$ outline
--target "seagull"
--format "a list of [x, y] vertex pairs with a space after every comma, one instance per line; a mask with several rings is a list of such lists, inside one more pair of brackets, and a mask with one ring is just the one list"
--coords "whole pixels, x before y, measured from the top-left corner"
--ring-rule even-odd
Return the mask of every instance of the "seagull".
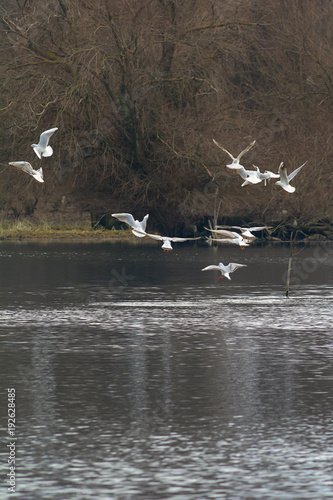
[[191, 241], [196, 240], [202, 238], [200, 237], [191, 238], [171, 237], [163, 236], [146, 233], [145, 233], [147, 236], [151, 238], [156, 240], [163, 241], [162, 248], [163, 250], [168, 252], [172, 250], [173, 250], [171, 243], [174, 242], [180, 242]]
[[53, 154], [53, 150], [51, 146], [48, 145], [49, 140], [53, 133], [57, 131], [59, 129], [56, 127], [45, 131], [40, 135], [39, 142], [38, 144], [33, 144], [31, 145], [33, 148], [37, 156], [38, 156], [41, 160], [42, 156], [47, 157], [51, 156]]
[[135, 220], [132, 214], [128, 213], [115, 213], [110, 215], [113, 215], [111, 216], [117, 218], [119, 221], [124, 222], [132, 228], [132, 233], [136, 236], [141, 238], [145, 236], [147, 236], [146, 235], [145, 231], [149, 214], [145, 215], [145, 216], [141, 222], [137, 220]]
[[243, 251], [244, 247], [249, 246], [248, 242], [243, 238], [243, 236], [238, 233], [231, 231], [215, 229], [215, 230], [204, 228], [214, 233], [220, 234], [225, 237], [223, 238], [211, 238], [212, 241], [216, 241], [222, 243], [226, 243], [235, 244], [241, 247]]
[[231, 273], [241, 267], [246, 267], [246, 265], [242, 264], [234, 263], [230, 263], [226, 266], [222, 264], [224, 263], [220, 263], [217, 265], [210, 265], [202, 269], [202, 271], [213, 270], [218, 270], [221, 272], [221, 276], [218, 279], [224, 278], [225, 277], [230, 280], [231, 280], [229, 273]]
[[227, 153], [232, 160], [232, 163], [226, 165], [226, 167], [234, 170], [238, 170], [242, 168], [244, 168], [240, 163], [240, 161], [243, 155], [247, 152], [254, 146], [256, 142], [255, 140], [244, 149], [236, 158], [229, 152], [223, 147], [213, 139], [214, 144], [221, 149], [226, 153]]
[[10, 165], [17, 169], [21, 170], [30, 175], [36, 180], [41, 183], [44, 183], [43, 175], [43, 171], [42, 168], [38, 169], [39, 170], [34, 170], [30, 163], [25, 161], [20, 161], [16, 162], [9, 162], [9, 166]]
[[243, 187], [249, 184], [257, 184], [263, 181], [266, 186], [268, 180], [272, 178], [280, 178], [280, 175], [267, 170], [264, 173], [260, 172], [260, 168], [254, 165], [253, 166], [257, 169], [255, 170], [248, 170], [243, 167], [239, 168], [237, 172], [244, 180], [245, 182], [240, 186]]
[[243, 178], [245, 182], [240, 186], [244, 187], [245, 185], [252, 184], [257, 184], [263, 181], [266, 186], [268, 180], [272, 178], [278, 178], [281, 176], [278, 174], [274, 174], [273, 172], [269, 171], [266, 170], [263, 174], [260, 170], [258, 166], [252, 165], [257, 169], [255, 170], [247, 170], [244, 168], [238, 169], [238, 171], [239, 175]]
[[278, 171], [280, 175], [280, 180], [276, 182], [276, 185], [278, 185], [282, 187], [286, 192], [292, 193], [294, 192], [296, 188], [290, 185], [289, 183], [296, 175], [307, 162], [304, 163], [299, 167], [291, 173], [288, 176], [286, 168], [283, 162], [281, 162]]
[[264, 181], [264, 185], [266, 186], [267, 184], [267, 180], [274, 178], [276, 179], [280, 178], [280, 174], [276, 174], [266, 169], [264, 173], [260, 172], [260, 168], [255, 165], [252, 166], [255, 167], [257, 171], [257, 176], [258, 174], [259, 179]]
[[237, 170], [238, 174], [245, 180], [241, 186], [242, 187], [249, 184], [257, 184], [261, 182], [263, 180], [258, 177], [257, 171], [250, 170], [246, 170], [243, 166]]
[[257, 238], [251, 233], [254, 232], [261, 231], [265, 229], [270, 229], [271, 227], [266, 226], [262, 226], [247, 228], [236, 226], [229, 226], [232, 228], [240, 230], [242, 234], [242, 237], [248, 241], [250, 244], [250, 242], [255, 240]]

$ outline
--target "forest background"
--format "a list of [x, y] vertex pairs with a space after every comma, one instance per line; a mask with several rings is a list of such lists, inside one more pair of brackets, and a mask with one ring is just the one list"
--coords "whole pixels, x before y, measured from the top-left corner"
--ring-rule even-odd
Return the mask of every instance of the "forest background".
[[[0, 152], [1, 170], [0, 197], [1, 217], [7, 219], [55, 220], [78, 219], [92, 213], [95, 217], [114, 212], [132, 212], [137, 219], [150, 212], [149, 229], [185, 234], [208, 218], [224, 223], [230, 221], [266, 223], [290, 218], [306, 224], [333, 223], [332, 123], [333, 69], [333, 3], [329, 0], [20, 0], [2, 0], [0, 8], [1, 25], [0, 40], [1, 65], [0, 70]], [[254, 139], [257, 143], [243, 158], [245, 168], [256, 166], [276, 172], [282, 160], [290, 172], [306, 161], [306, 165], [293, 181], [297, 192], [287, 196], [274, 182], [241, 188], [241, 179], [224, 167], [230, 158], [213, 144], [213, 138], [235, 156]], [[53, 156], [39, 160], [31, 148], [41, 132], [52, 127], [60, 128], [52, 137]], [[8, 166], [8, 161], [29, 161], [35, 169], [43, 167], [45, 184], [39, 184], [30, 177]]]

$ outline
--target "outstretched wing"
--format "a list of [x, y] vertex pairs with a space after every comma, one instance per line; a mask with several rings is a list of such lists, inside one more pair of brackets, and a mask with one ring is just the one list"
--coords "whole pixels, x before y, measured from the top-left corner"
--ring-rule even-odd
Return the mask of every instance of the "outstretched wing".
[[139, 223], [140, 226], [142, 231], [145, 231], [147, 223], [148, 217], [149, 219], [149, 214], [146, 214], [142, 221], [140, 222]]
[[235, 159], [229, 151], [228, 151], [213, 139], [214, 144], [221, 149], [226, 153], [227, 153], [232, 160], [236, 160]]
[[283, 162], [281, 162], [279, 167], [278, 172], [280, 176], [280, 179], [283, 184], [288, 184], [289, 182], [286, 167], [285, 167]]
[[46, 148], [48, 144], [50, 137], [59, 129], [56, 127], [45, 131], [40, 135], [39, 144], [41, 147]]
[[201, 237], [186, 238], [178, 237], [173, 237], [169, 239], [173, 242], [183, 242], [193, 240], [197, 240], [201, 238]]
[[160, 241], [166, 240], [167, 239], [171, 239], [169, 238], [160, 236], [160, 235], [151, 234], [147, 233], [146, 234], [145, 232], [146, 236], [148, 236], [153, 239]]
[[217, 265], [210, 265], [202, 269], [202, 271], [213, 270], [217, 270], [221, 271], [220, 267]]
[[226, 230], [218, 229], [213, 230], [208, 228], [205, 228], [205, 229], [214, 233], [221, 234], [221, 235], [227, 237], [225, 238], [230, 238], [232, 239], [240, 237], [238, 233]]
[[32, 175], [32, 176], [36, 181], [40, 183], [44, 183], [43, 174], [42, 166], [41, 168], [35, 171], [34, 169]]
[[272, 172], [272, 171], [265, 170], [265, 172], [266, 173], [262, 174], [268, 176], [265, 178], [276, 178], [276, 179], [280, 177], [280, 175]]
[[143, 230], [142, 232], [134, 229], [132, 229], [132, 233], [136, 236], [140, 238], [145, 237], [146, 235], [146, 234]]
[[237, 269], [241, 267], [245, 267], [247, 266], [243, 264], [233, 263], [229, 263], [228, 267], [227, 265], [228, 271], [229, 273], [233, 272]]
[[240, 153], [239, 154], [237, 158], [238, 162], [240, 160], [243, 155], [247, 152], [255, 145], [256, 141], [255, 140], [251, 143]]
[[28, 162], [23, 161], [20, 161], [16, 162], [9, 162], [9, 165], [13, 166], [15, 168], [23, 171], [31, 175], [33, 175], [33, 169], [30, 163]]
[[261, 226], [257, 227], [251, 227], [246, 229], [252, 232], [253, 230], [254, 232], [259, 231], [266, 229], [270, 229], [270, 227], [266, 226]]
[[137, 228], [134, 218], [131, 214], [127, 213], [113, 213], [115, 214], [110, 214], [117, 219], [122, 222], [124, 222], [130, 226], [130, 227], [138, 229]]
[[288, 175], [288, 181], [291, 181], [301, 169], [307, 162], [307, 161], [304, 163], [299, 167]]

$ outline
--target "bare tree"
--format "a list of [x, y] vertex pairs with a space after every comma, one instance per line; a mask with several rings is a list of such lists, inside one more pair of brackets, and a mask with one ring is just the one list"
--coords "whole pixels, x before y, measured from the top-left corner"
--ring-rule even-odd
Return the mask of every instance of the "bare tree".
[[[212, 142], [213, 137], [235, 152], [256, 138], [257, 146], [248, 157], [249, 166], [253, 162], [272, 169], [283, 159], [293, 165], [308, 158], [315, 166], [320, 185], [325, 187], [332, 155], [330, 139], [332, 123], [332, 35], [329, 27], [332, 5], [329, 0], [265, 2], [242, 0], [221, 2], [214, 0], [151, 0], [147, 2], [75, 0], [9, 0], [2, 6], [0, 46], [4, 56], [0, 75], [2, 91], [1, 111], [3, 116], [1, 152], [2, 161], [25, 154], [32, 140], [45, 128], [58, 125], [58, 147], [55, 151], [49, 176], [62, 194], [65, 185], [91, 209], [96, 203], [95, 192], [105, 210], [114, 209], [122, 203], [129, 209], [152, 208], [158, 220], [161, 210], [170, 228], [181, 215], [188, 222], [194, 222], [218, 212], [226, 216], [240, 216], [246, 212], [252, 217], [276, 216], [283, 204], [272, 185], [256, 196], [253, 191], [241, 189], [236, 181], [224, 168], [225, 158]], [[328, 214], [332, 203], [329, 190], [324, 189], [325, 195], [312, 198], [311, 213]], [[309, 216], [306, 204], [300, 193], [290, 204], [292, 211]], [[313, 186], [314, 169], [301, 177], [307, 197]], [[57, 191], [46, 186], [45, 196]], [[11, 190], [13, 173], [7, 172]]]

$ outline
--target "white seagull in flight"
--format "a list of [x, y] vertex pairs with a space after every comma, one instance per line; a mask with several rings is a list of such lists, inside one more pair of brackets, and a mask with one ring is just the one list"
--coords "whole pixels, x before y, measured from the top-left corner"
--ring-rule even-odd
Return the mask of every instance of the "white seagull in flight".
[[222, 264], [224, 263], [220, 263], [217, 265], [210, 265], [202, 269], [202, 271], [213, 270], [218, 270], [221, 272], [221, 276], [218, 279], [224, 278], [225, 277], [230, 280], [231, 280], [230, 275], [228, 275], [241, 267], [246, 267], [246, 265], [242, 264], [234, 263], [230, 263], [226, 266]]
[[248, 170], [243, 167], [242, 167], [237, 170], [237, 173], [241, 176], [244, 181], [241, 187], [244, 187], [245, 185], [252, 184], [257, 184], [259, 183], [263, 180], [258, 176], [257, 171], [249, 170]]
[[256, 165], [252, 165], [256, 168], [259, 179], [264, 181], [264, 185], [266, 186], [267, 184], [267, 180], [280, 178], [280, 174], [276, 174], [271, 171], [267, 170], [266, 169], [264, 173], [260, 172], [259, 166], [258, 168]]
[[282, 161], [280, 165], [278, 171], [280, 176], [280, 180], [276, 182], [276, 185], [278, 185], [282, 187], [286, 192], [292, 193], [294, 192], [296, 188], [290, 185], [289, 183], [296, 175], [307, 162], [304, 163], [299, 167], [291, 173], [288, 176], [286, 168], [283, 162]]
[[162, 247], [163, 250], [168, 252], [174, 249], [172, 247], [172, 242], [181, 242], [197, 240], [201, 238], [201, 237], [190, 238], [174, 237], [170, 237], [157, 235], [146, 233], [145, 233], [147, 236], [153, 239], [163, 242]]
[[110, 215], [113, 215], [111, 216], [117, 218], [119, 221], [124, 222], [132, 228], [132, 233], [136, 236], [141, 238], [145, 236], [147, 236], [146, 235], [145, 231], [149, 214], [145, 215], [145, 216], [141, 222], [139, 220], [135, 220], [132, 214], [128, 213], [115, 213]]
[[34, 170], [30, 163], [25, 161], [19, 161], [15, 162], [9, 162], [9, 166], [10, 165], [17, 169], [21, 170], [30, 175], [37, 181], [41, 183], [44, 183], [43, 175], [43, 171], [42, 168], [38, 169], [39, 170]]
[[255, 170], [248, 170], [243, 167], [237, 170], [238, 174], [243, 178], [245, 182], [240, 186], [244, 187], [245, 185], [252, 184], [257, 184], [263, 181], [264, 181], [264, 185], [266, 186], [268, 180], [272, 178], [280, 178], [280, 175], [266, 170], [263, 174], [260, 170], [258, 166], [252, 165], [257, 169]]
[[220, 238], [211, 238], [212, 241], [216, 241], [220, 243], [228, 243], [237, 245], [241, 247], [241, 249], [244, 249], [244, 247], [249, 246], [248, 242], [243, 237], [243, 236], [236, 232], [225, 230], [221, 230], [217, 229], [213, 230], [212, 229], [204, 228], [213, 233], [219, 234], [224, 237]]
[[47, 157], [51, 156], [53, 154], [53, 150], [51, 146], [48, 145], [50, 137], [54, 134], [53, 133], [57, 131], [59, 129], [56, 127], [45, 131], [40, 135], [39, 142], [38, 144], [33, 144], [31, 145], [33, 148], [38, 158]]
[[267, 226], [249, 227], [245, 228], [245, 227], [234, 226], [230, 226], [231, 228], [240, 230], [242, 234], [240, 235], [249, 242], [254, 241], [256, 238], [256, 236], [252, 234], [252, 232], [263, 231], [261, 230], [267, 229], [267, 230], [272, 228]]
[[221, 149], [226, 153], [227, 153], [232, 160], [232, 163], [226, 165], [226, 167], [231, 169], [234, 170], [238, 170], [244, 167], [240, 164], [240, 161], [243, 155], [247, 152], [254, 146], [256, 142], [255, 140], [244, 149], [236, 158], [228, 151], [213, 139], [214, 144]]

